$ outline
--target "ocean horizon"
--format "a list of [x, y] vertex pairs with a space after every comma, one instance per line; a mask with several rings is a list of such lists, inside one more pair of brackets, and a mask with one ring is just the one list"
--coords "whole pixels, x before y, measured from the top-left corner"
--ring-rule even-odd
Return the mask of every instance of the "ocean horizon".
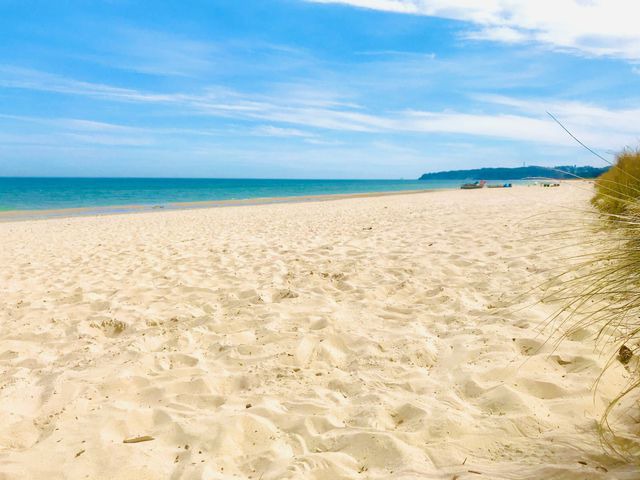
[[297, 197], [323, 195], [340, 195], [458, 188], [461, 182], [457, 180], [394, 180], [306, 179], [177, 178], [73, 177], [0, 177], [0, 211], [29, 210], [58, 210], [76, 208], [113, 207], [134, 205], [147, 206], [168, 206], [179, 203]]

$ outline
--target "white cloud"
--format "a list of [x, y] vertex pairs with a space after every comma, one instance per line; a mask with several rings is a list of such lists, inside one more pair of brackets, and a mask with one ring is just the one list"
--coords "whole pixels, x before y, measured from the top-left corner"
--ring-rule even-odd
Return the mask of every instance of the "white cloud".
[[562, 49], [569, 49], [591, 55], [620, 57], [631, 60], [640, 59], [640, 30], [637, 25], [637, 20], [640, 15], [640, 2], [635, 0], [430, 0], [305, 0], [316, 3], [334, 3], [398, 13], [439, 17], [470, 22], [479, 26], [481, 30], [468, 34], [475, 38], [506, 42], [534, 41]]
[[475, 97], [480, 100], [497, 105], [512, 107], [523, 114], [541, 116], [549, 112], [556, 116], [574, 128], [590, 129], [605, 132], [609, 134], [613, 132], [625, 135], [630, 138], [634, 137], [640, 137], [640, 131], [637, 127], [637, 120], [640, 116], [640, 108], [609, 109], [593, 104], [578, 102], [544, 100], [525, 100], [497, 95], [482, 95]]
[[517, 43], [525, 41], [528, 39], [527, 34], [517, 29], [509, 27], [490, 27], [477, 31], [473, 31], [466, 34], [465, 38], [473, 40], [480, 40], [493, 41], [507, 43]]

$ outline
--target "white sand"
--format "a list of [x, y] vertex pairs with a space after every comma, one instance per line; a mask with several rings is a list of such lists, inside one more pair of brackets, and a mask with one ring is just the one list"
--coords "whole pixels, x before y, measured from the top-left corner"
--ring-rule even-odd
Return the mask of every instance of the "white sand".
[[[2, 223], [0, 233], [0, 478], [183, 479], [254, 478], [374, 479], [403, 478], [636, 478], [634, 468], [602, 453], [595, 425], [607, 403], [624, 383], [625, 370], [616, 364], [594, 397], [591, 389], [605, 362], [582, 332], [553, 351], [536, 328], [555, 308], [541, 303], [519, 310], [539, 294], [531, 291], [509, 310], [499, 309], [548, 274], [543, 271], [576, 248], [545, 254], [551, 239], [539, 236], [544, 222], [557, 229], [586, 204], [589, 192], [566, 185], [556, 189], [526, 187], [507, 190], [457, 191], [321, 202]], [[126, 445], [122, 440], [147, 435], [155, 439]]]

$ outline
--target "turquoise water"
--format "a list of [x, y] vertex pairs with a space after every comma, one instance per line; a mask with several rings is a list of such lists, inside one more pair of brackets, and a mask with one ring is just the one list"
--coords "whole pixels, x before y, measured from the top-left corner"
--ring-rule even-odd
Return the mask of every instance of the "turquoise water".
[[341, 194], [451, 188], [459, 187], [460, 181], [378, 180], [308, 180], [246, 179], [189, 179], [147, 178], [28, 178], [0, 177], [0, 210], [30, 210], [103, 207], [113, 207], [129, 205], [165, 206], [172, 203], [266, 198], [271, 197], [289, 197], [314, 195]]

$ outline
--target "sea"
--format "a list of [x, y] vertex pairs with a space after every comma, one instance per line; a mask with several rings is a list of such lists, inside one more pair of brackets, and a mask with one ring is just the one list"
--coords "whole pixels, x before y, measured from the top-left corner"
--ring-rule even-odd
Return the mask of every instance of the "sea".
[[106, 209], [133, 205], [145, 207], [167, 208], [187, 202], [209, 202], [235, 200], [290, 198], [304, 196], [385, 192], [458, 188], [461, 182], [457, 180], [345, 180], [263, 179], [209, 179], [177, 178], [52, 178], [0, 177], [0, 211], [33, 210], [91, 209], [98, 208], [102, 211]]

